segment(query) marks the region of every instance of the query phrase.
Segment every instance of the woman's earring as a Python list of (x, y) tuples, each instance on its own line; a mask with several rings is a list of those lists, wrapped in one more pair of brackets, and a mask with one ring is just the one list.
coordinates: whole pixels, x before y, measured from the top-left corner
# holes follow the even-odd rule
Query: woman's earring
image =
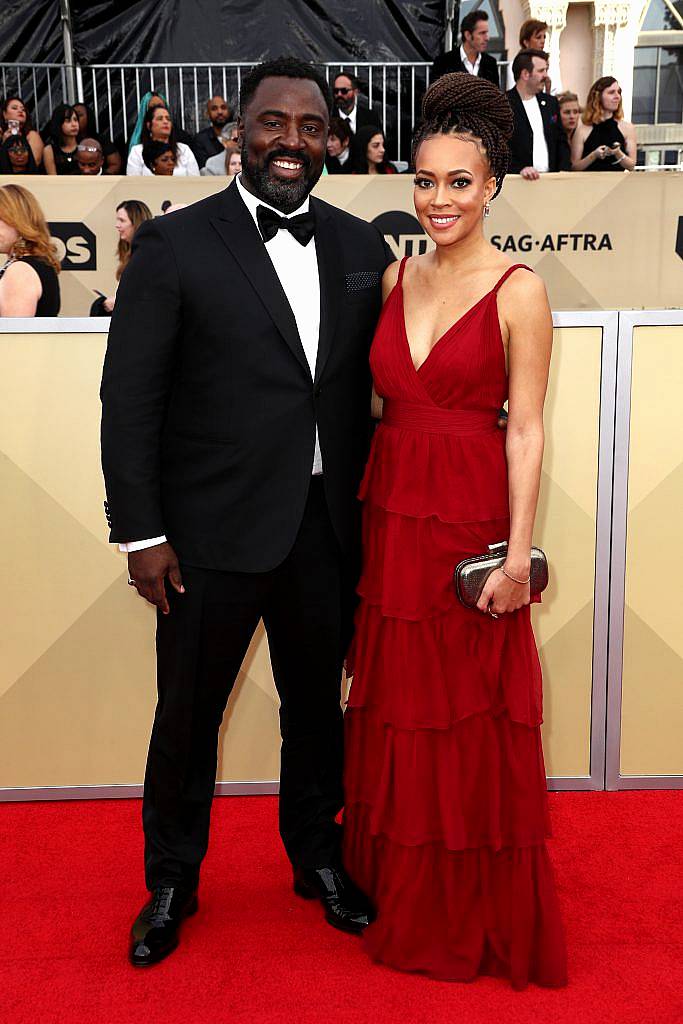
[(486, 218), (490, 215), (491, 210), (490, 207), (490, 203), (487, 202), (484, 207), (483, 215), (485, 219)]

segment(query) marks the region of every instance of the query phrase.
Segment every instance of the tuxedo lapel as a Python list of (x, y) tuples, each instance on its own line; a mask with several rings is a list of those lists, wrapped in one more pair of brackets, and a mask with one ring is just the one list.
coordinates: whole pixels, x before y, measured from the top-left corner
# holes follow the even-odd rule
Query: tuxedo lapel
[(321, 302), (319, 343), (316, 363), (315, 378), (316, 384), (321, 378), (332, 347), (344, 296), (345, 280), (340, 261), (341, 248), (334, 219), (326, 207), (311, 197), (311, 208), (315, 210), (316, 222), (315, 240), (320, 282), (320, 298)]
[(211, 224), (233, 256), (258, 297), (268, 312), (278, 330), (306, 373), (310, 376), (310, 370), (299, 335), (294, 314), (254, 221), (239, 195), (234, 181), (223, 194), (223, 202), (220, 215), (210, 219)]
[(524, 136), (523, 145), (525, 157), (523, 162), (525, 167), (533, 162), (533, 131), (521, 98), (516, 88), (513, 88), (508, 95), (511, 96), (514, 116), (518, 132), (522, 131)]

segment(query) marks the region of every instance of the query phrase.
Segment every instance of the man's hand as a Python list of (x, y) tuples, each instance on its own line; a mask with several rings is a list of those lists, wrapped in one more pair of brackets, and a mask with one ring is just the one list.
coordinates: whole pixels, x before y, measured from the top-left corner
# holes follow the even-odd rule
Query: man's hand
[(525, 179), (530, 181), (534, 180), (538, 180), (540, 178), (540, 174), (533, 166), (529, 166), (524, 168), (520, 171), (520, 175)]
[(133, 581), (138, 593), (155, 606), (164, 614), (169, 614), (170, 610), (163, 583), (166, 577), (177, 592), (181, 594), (185, 592), (176, 554), (169, 543), (165, 542), (151, 547), (128, 553), (129, 578)]

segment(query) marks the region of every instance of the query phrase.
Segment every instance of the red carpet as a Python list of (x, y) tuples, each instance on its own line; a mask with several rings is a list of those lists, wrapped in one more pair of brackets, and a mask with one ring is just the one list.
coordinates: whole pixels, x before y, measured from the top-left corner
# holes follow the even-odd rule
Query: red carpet
[(137, 801), (0, 804), (0, 834), (2, 950), (0, 964), (0, 1024), (247, 1024), (343, 1024), (481, 1024), (683, 1024), (682, 793), (554, 793), (550, 797), (555, 836), (550, 844), (567, 924), (570, 970), (570, 987), (556, 992), (531, 987), (520, 994), (499, 980), (483, 979), (468, 985), (436, 982), (374, 966), (365, 957), (357, 939), (336, 932), (324, 923), (319, 908), (292, 895), (287, 866), (276, 832), (276, 801), (272, 798), (225, 798), (215, 801), (212, 846), (204, 868), (199, 914), (184, 926), (182, 946), (165, 963), (144, 972), (127, 966), (127, 929), (145, 895), (141, 880), (140, 806)]

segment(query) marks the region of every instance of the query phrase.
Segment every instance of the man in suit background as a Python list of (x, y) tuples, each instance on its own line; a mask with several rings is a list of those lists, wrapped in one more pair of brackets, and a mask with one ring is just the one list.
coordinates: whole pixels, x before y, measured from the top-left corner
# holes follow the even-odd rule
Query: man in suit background
[(542, 173), (570, 170), (571, 164), (569, 147), (561, 122), (558, 102), (554, 96), (547, 94), (544, 90), (548, 72), (548, 53), (530, 48), (520, 51), (514, 59), (512, 69), (516, 85), (507, 94), (514, 116), (514, 131), (510, 143), (510, 158), (509, 173), (518, 173), (528, 180), (537, 180)]
[(372, 918), (372, 908), (342, 870), (337, 815), (342, 805), (341, 667), (350, 633), (359, 549), (359, 506), (355, 497), (368, 451), (370, 387), (368, 349), (381, 305), (380, 276), (393, 258), (377, 228), (309, 196), (323, 169), (330, 107), (327, 83), (310, 65), (285, 58), (259, 66), (243, 82), (241, 97), (242, 174), (223, 192), (146, 225), (136, 235), (132, 258), (120, 284), (102, 378), (102, 450), (111, 538), (127, 549), (130, 583), (157, 608), (158, 702), (148, 756), (143, 805), (146, 884), (152, 895), (134, 923), (130, 956), (136, 966), (158, 962), (176, 947), (181, 920), (196, 909), (200, 864), (206, 851), (216, 768), (217, 734), (227, 699), (258, 621), (264, 619), (281, 710), (280, 833), (293, 866), (295, 892), (322, 901), (329, 923), (359, 933)]
[(347, 124), (354, 136), (359, 128), (369, 125), (381, 127), (378, 113), (359, 103), (360, 83), (354, 75), (346, 72), (337, 75), (334, 80), (333, 87), (333, 98), (335, 107), (333, 114)]
[(487, 12), (483, 10), (474, 10), (465, 16), (460, 24), (461, 38), (461, 46), (439, 56), (434, 63), (433, 72), (433, 81), (449, 72), (466, 72), (483, 78), (500, 87), (500, 80), (497, 63), (494, 57), (485, 52), (488, 46), (489, 37)]

